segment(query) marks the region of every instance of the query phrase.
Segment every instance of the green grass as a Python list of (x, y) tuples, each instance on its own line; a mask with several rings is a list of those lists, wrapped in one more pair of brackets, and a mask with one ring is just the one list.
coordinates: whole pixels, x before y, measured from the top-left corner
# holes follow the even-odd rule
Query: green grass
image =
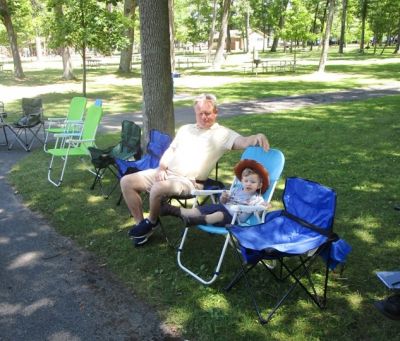
[[(284, 173), (274, 196), (273, 207), (279, 208), (285, 178), (289, 176), (304, 177), (334, 188), (339, 196), (334, 230), (353, 246), (343, 277), (335, 272), (330, 279), (327, 310), (322, 311), (315, 307), (299, 289), (278, 312), (267, 327), (258, 323), (249, 298), (241, 284), (227, 294), (223, 290), (238, 265), (230, 249), (223, 266), (221, 276), (212, 287), (204, 287), (183, 273), (177, 266), (175, 253), (166, 243), (161, 233), (156, 233), (146, 247), (134, 249), (125, 233), (132, 223), (125, 205), (115, 206), (118, 192), (106, 201), (95, 191), (88, 190), (93, 177), (77, 162), (70, 159), (62, 188), (56, 188), (48, 183), (46, 175), (49, 157), (41, 151), (35, 151), (13, 168), (10, 178), (30, 208), (43, 214), (59, 232), (74, 239), (83, 247), (97, 254), (100, 263), (104, 263), (130, 287), (158, 310), (161, 316), (171, 325), (176, 325), (186, 338), (196, 340), (333, 340), (381, 340), (398, 338), (399, 327), (376, 311), (372, 304), (373, 300), (385, 297), (389, 293), (375, 276), (374, 271), (398, 268), (398, 255), (400, 247), (399, 212), (393, 210), (393, 205), (400, 202), (400, 188), (398, 179), (400, 122), (398, 116), (400, 96), (388, 96), (383, 98), (310, 107), (300, 110), (261, 115), (248, 115), (220, 121), (245, 135), (263, 131), (269, 138), (272, 146), (281, 149), (287, 158)], [(191, 251), (184, 254), (185, 262), (206, 272), (212, 270), (221, 239), (193, 231), (195, 235), (188, 246)], [(265, 307), (271, 307), (280, 286), (261, 273), (253, 274), (259, 298)], [(221, 178), (227, 183), (233, 178), (231, 169), (241, 152), (227, 153), (220, 162)], [(178, 238), (182, 229), (180, 220), (166, 217), (163, 221), (170, 237)], [(117, 135), (101, 136), (100, 145), (109, 145), (117, 139)]]

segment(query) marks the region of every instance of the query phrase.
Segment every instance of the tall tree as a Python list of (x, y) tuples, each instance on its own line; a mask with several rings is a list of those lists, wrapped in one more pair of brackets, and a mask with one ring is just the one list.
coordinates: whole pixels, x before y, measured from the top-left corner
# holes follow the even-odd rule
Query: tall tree
[[(62, 58), (63, 68), (63, 74), (62, 78), (65, 80), (69, 80), (74, 79), (76, 78), (73, 72), (73, 67), (72, 63), (70, 47), (68, 46), (67, 42), (63, 42), (65, 43), (60, 43), (60, 50)], [(54, 14), (56, 21), (58, 21), (62, 20), (64, 16), (63, 12), (62, 5), (60, 2), (56, 2), (54, 8)]]
[(82, 55), (83, 72), (82, 93), (86, 97), (86, 80), (87, 76), (86, 59), (87, 49), (95, 49), (103, 54), (108, 55), (115, 49), (121, 49), (127, 44), (127, 40), (124, 34), (125, 27), (122, 18), (122, 13), (118, 10), (113, 10), (112, 6), (108, 6), (103, 2), (99, 2), (96, 0), (48, 0), (48, 8), (53, 9), (60, 3), (63, 10), (63, 14), (62, 18), (56, 18), (50, 23), (49, 27), (50, 45), (54, 48), (59, 48), (65, 46), (71, 46)]
[(277, 50), (279, 39), (279, 34), (280, 30), (282, 30), (284, 26), (284, 22), (285, 17), (284, 17), (289, 1), (290, 0), (279, 0), (278, 4), (279, 4), (278, 8), (277, 9), (279, 13), (279, 18), (278, 27), (276, 27), (273, 42), (271, 47), (270, 52), (276, 52)]
[(174, 74), (175, 72), (175, 35), (174, 14), (174, 0), (169, 0), (168, 3), (169, 23), (170, 43), (170, 49), (171, 69)]
[(361, 0), (361, 31), (360, 46), (360, 50), (359, 48), (360, 53), (364, 53), (365, 37), (366, 22), (368, 6), (368, 0)]
[(325, 25), (325, 29), (324, 36), (322, 44), (322, 49), (319, 63), (319, 67), (318, 71), (319, 73), (323, 73), (325, 71), (325, 67), (328, 55), (329, 46), (330, 34), (334, 15), (335, 5), (335, 0), (328, 0), (328, 11), (327, 20)]
[(216, 53), (213, 63), (213, 67), (216, 69), (220, 69), (223, 59), (223, 55), (225, 47), (226, 41), (228, 23), (230, 6), (231, 4), (231, 0), (224, 0), (223, 6), (223, 10), (221, 24), (218, 41)]
[(169, 23), (168, 4), (168, 0), (139, 0), (142, 70), (143, 104), (143, 126), (146, 140), (148, 137), (149, 130), (154, 128), (168, 133), (174, 135), (175, 126), (173, 106), (173, 87), (171, 74), (170, 53)]
[(137, 5), (135, 0), (124, 0), (124, 16), (127, 21), (127, 27), (125, 31), (126, 36), (128, 40), (128, 45), (121, 50), (120, 61), (118, 71), (123, 73), (127, 73), (131, 71), (132, 65), (132, 59), (134, 39), (134, 29), (135, 13), (135, 9)]
[(207, 60), (210, 61), (212, 52), (213, 43), (215, 31), (216, 22), (217, 10), (217, 0), (213, 0), (212, 19), (212, 20), (209, 33), (208, 44)]
[(344, 51), (345, 41), (346, 26), (347, 8), (348, 0), (342, 0), (342, 5), (341, 24), (341, 29), (339, 47), (339, 53), (341, 53), (341, 55)]
[(18, 47), (17, 37), (15, 33), (10, 10), (8, 5), (7, 0), (0, 0), (0, 16), (2, 21), (6, 28), (7, 34), (12, 52), (14, 68), (14, 77), (21, 79), (25, 77), (22, 67), (21, 60)]

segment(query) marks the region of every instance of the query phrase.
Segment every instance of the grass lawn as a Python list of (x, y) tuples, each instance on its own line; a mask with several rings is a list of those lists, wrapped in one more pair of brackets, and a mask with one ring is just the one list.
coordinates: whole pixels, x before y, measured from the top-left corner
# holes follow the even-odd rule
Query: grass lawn
[[(263, 115), (248, 115), (220, 121), (244, 135), (263, 132), (268, 136), (273, 147), (281, 149), (285, 153), (286, 161), (283, 177), (275, 193), (273, 204), (274, 208), (281, 208), (280, 198), (286, 176), (298, 176), (320, 182), (335, 189), (339, 197), (334, 229), (353, 247), (343, 276), (333, 272), (329, 285), (327, 310), (321, 311), (298, 289), (267, 326), (260, 326), (250, 301), (242, 284), (227, 294), (222, 290), (238, 267), (231, 249), (227, 255), (220, 278), (210, 287), (203, 286), (184, 274), (177, 266), (175, 251), (168, 247), (161, 233), (156, 233), (148, 244), (142, 248), (134, 248), (125, 233), (132, 223), (125, 205), (117, 206), (118, 192), (106, 201), (95, 191), (88, 190), (93, 177), (77, 162), (69, 162), (62, 188), (56, 188), (47, 182), (48, 155), (40, 150), (34, 152), (13, 168), (10, 179), (31, 209), (41, 212), (59, 232), (72, 238), (80, 245), (98, 255), (99, 262), (104, 263), (129, 286), (156, 308), (167, 323), (176, 325), (185, 337), (192, 340), (382, 340), (399, 339), (400, 325), (382, 316), (372, 305), (373, 301), (390, 294), (375, 276), (375, 271), (399, 269), (400, 234), (399, 229), (400, 213), (392, 209), (396, 203), (400, 203), (400, 187), (398, 178), (400, 122), (398, 117), (400, 96), (388, 96), (382, 98), (311, 107), (300, 110)], [(221, 239), (198, 233), (190, 245), (192, 252), (184, 254), (186, 262), (205, 271), (211, 271)], [(271, 307), (280, 288), (274, 281), (263, 272), (253, 274), (259, 298), (265, 308)], [(232, 178), (232, 167), (239, 157), (240, 152), (230, 152), (220, 161), (221, 179), (228, 183)], [(170, 236), (177, 238), (182, 230), (180, 220), (166, 217), (163, 221)], [(117, 139), (117, 134), (99, 137), (99, 145), (108, 145)], [(393, 71), (398, 73), (398, 66), (393, 66)], [(262, 90), (254, 90), (255, 97)], [(283, 83), (281, 90), (290, 86)], [(314, 276), (319, 279), (317, 271)]]

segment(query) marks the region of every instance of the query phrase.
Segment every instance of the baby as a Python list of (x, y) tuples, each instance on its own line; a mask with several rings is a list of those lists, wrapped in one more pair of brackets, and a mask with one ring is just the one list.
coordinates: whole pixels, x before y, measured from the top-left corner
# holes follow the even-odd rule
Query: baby
[[(234, 213), (232, 207), (235, 205), (247, 205), (251, 206), (260, 205), (269, 205), (264, 200), (262, 196), (269, 186), (269, 175), (267, 170), (259, 163), (254, 160), (244, 159), (239, 162), (234, 168), (234, 173), (239, 180), (240, 178), (241, 186), (236, 186), (230, 191), (224, 191), (221, 195), (219, 204), (208, 204), (189, 209), (180, 207), (173, 206), (168, 204), (163, 204), (161, 208), (161, 215), (171, 215), (180, 217), (186, 222), (187, 226), (190, 226), (202, 224), (224, 226), (231, 224)], [(244, 222), (251, 214), (243, 212), (238, 215), (239, 222)]]

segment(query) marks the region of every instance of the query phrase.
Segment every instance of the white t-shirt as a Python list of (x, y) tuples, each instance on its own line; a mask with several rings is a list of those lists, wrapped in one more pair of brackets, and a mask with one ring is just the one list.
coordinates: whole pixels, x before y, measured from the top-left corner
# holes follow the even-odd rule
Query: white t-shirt
[(195, 124), (190, 124), (182, 126), (178, 131), (170, 146), (174, 152), (172, 156), (168, 161), (168, 170), (178, 176), (183, 176), (193, 180), (205, 180), (220, 158), (226, 151), (232, 149), (235, 139), (241, 135), (232, 130), (216, 123), (209, 129), (201, 129)]

